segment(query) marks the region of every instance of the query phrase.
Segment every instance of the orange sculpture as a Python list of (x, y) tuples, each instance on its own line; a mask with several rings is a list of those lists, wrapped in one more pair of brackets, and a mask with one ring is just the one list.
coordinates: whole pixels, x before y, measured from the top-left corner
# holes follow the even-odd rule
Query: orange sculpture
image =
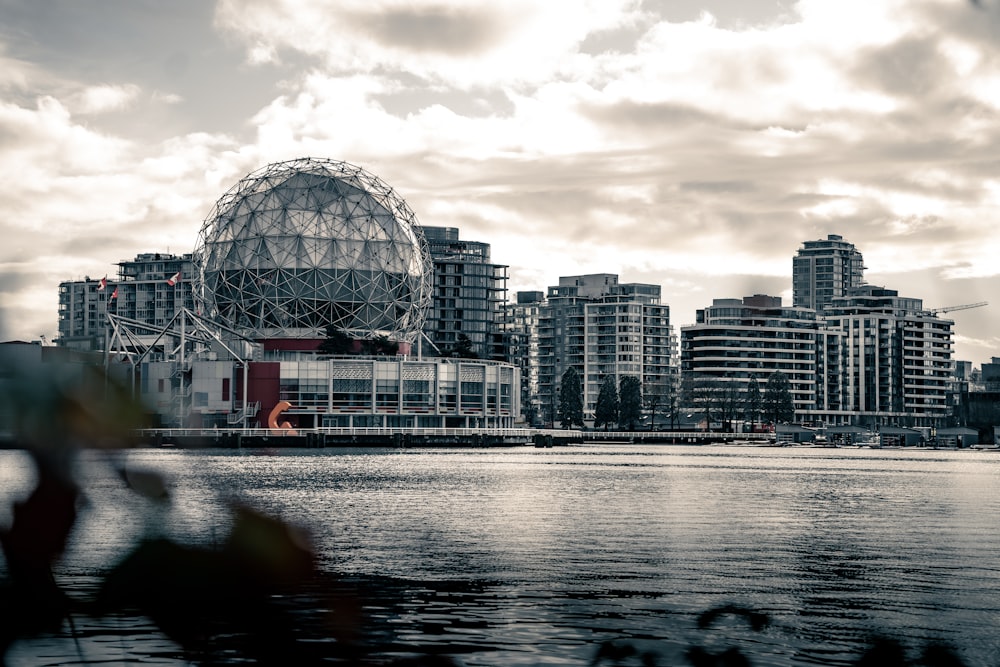
[(287, 401), (283, 400), (276, 404), (270, 413), (268, 420), (269, 429), (284, 431), (283, 435), (297, 435), (297, 431), (294, 430), (289, 422), (285, 421), (279, 425), (277, 422), (279, 415), (291, 407), (291, 403)]

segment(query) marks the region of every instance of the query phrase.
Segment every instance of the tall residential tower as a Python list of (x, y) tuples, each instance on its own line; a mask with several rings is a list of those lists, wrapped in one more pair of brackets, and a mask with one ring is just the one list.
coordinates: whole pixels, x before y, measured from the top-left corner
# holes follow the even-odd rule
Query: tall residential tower
[(830, 234), (825, 240), (805, 241), (793, 259), (793, 307), (810, 308), (822, 312), (833, 299), (846, 296), (851, 288), (863, 285), (863, 272), (864, 268), (862, 255), (853, 244), (845, 241), (840, 235)]
[(467, 339), (474, 354), (481, 358), (502, 359), (503, 355), (502, 338), (500, 334), (507, 288), (507, 266), (491, 263), (489, 243), (460, 240), (458, 228), (423, 226), (423, 231), (432, 258), (434, 280), (432, 305), (427, 314), (424, 333), (440, 352), (446, 354), (458, 348), (462, 337)]

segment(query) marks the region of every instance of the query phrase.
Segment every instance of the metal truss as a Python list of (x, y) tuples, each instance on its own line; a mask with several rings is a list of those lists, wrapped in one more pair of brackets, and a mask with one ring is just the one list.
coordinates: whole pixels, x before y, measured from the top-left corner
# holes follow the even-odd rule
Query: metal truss
[[(165, 325), (159, 326), (107, 312), (110, 339), (106, 352), (108, 362), (127, 362), (135, 366), (144, 361), (192, 361), (209, 353), (224, 357), (228, 356), (239, 364), (244, 364), (252, 358), (250, 346), (253, 342), (235, 330), (220, 325), (183, 307)], [(238, 341), (243, 341), (242, 347), (233, 344)], [(225, 341), (222, 334), (227, 334)]]
[(221, 197), (200, 230), (195, 256), (195, 296), (209, 316), (255, 338), (320, 338), (329, 324), (358, 339), (380, 335), (396, 341), (415, 342), (432, 299), (433, 266), (424, 236), (411, 209), (387, 184), (356, 166), (338, 161), (304, 158), (269, 165), (245, 177)]
[[(189, 372), (191, 363), (197, 360), (228, 358), (243, 369), (244, 387), (247, 386), (248, 363), (252, 360), (253, 341), (233, 329), (220, 325), (183, 307), (162, 327), (111, 313), (107, 314), (110, 339), (106, 348), (105, 364), (118, 363), (128, 364), (130, 383), (134, 395), (136, 389), (137, 368), (144, 360), (172, 363), (178, 386), (173, 398), (176, 403), (174, 409), (179, 425), (184, 422), (190, 390)], [(244, 425), (248, 411), (247, 396), (244, 390), (243, 405), (237, 415)]]

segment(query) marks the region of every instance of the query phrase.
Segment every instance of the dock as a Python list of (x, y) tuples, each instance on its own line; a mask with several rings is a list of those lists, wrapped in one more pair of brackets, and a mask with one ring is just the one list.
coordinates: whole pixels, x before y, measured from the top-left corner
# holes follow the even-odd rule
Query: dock
[[(584, 443), (629, 444), (707, 444), (727, 442), (737, 437), (745, 441), (751, 434), (658, 431), (588, 431), (568, 429), (510, 428), (381, 428), (322, 428), (300, 429), (234, 428), (173, 428), (145, 429), (137, 433), (138, 442), (144, 446), (187, 448), (306, 448), (351, 447), (500, 447), (524, 446), (549, 447)], [(763, 444), (768, 434), (752, 434)]]

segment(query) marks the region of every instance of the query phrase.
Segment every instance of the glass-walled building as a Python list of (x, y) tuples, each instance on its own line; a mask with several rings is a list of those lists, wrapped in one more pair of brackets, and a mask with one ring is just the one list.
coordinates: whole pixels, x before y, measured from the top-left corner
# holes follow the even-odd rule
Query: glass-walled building
[(282, 402), (290, 404), (280, 415), (293, 428), (333, 427), (454, 428), (513, 428), (520, 412), (519, 371), (509, 364), (481, 360), (351, 357), (318, 359), (313, 355), (284, 353), (282, 361), (249, 361), (246, 374), (233, 361), (193, 361), (180, 368), (176, 362), (147, 362), (141, 366), (141, 394), (144, 401), (162, 415), (166, 425), (209, 427), (244, 426), (266, 429), (270, 410)]
[(424, 327), (425, 334), (441, 354), (448, 354), (456, 349), (463, 337), (469, 340), (472, 353), (481, 358), (502, 359), (504, 354), (500, 333), (507, 287), (507, 266), (491, 263), (489, 243), (461, 240), (458, 228), (426, 226), (422, 228), (433, 263), (433, 298)]

